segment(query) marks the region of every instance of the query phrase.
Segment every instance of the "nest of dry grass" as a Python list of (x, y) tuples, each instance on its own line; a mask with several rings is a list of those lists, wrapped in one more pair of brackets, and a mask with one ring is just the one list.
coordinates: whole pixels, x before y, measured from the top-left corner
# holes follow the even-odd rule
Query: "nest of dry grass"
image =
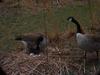
[(4, 71), (9, 75), (46, 75), (44, 74), (48, 75), (46, 74), (49, 73), (49, 75), (56, 75), (57, 73), (58, 67), (51, 62), (47, 62), (47, 57), (46, 57), (42, 55), (43, 56), (38, 56), (36, 57), (30, 56), (21, 51), (22, 52), (18, 52), (6, 53), (7, 54), (2, 53), (0, 59), (1, 59), (1, 63), (0, 61), (2, 68), (3, 66)]

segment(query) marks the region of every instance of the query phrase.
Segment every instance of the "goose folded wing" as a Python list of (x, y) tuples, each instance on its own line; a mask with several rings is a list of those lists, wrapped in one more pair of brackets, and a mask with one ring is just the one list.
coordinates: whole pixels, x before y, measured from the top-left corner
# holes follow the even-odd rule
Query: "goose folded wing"
[(99, 35), (89, 34), (84, 35), (90, 40), (94, 42), (100, 43), (100, 36)]

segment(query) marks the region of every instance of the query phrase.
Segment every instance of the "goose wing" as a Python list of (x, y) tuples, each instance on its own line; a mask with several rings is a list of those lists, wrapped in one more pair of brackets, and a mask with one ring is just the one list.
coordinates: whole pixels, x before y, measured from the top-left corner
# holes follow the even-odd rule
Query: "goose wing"
[(41, 36), (43, 37), (45, 36), (41, 33), (26, 33), (28, 34), (24, 34), (23, 36), (25, 40), (28, 40), (34, 42)]
[(86, 34), (85, 36), (90, 40), (94, 42), (100, 43), (100, 36), (92, 34)]
[(45, 36), (41, 33), (25, 33), (27, 34), (23, 34), (23, 40), (24, 40), (28, 43), (30, 48), (34, 46), (34, 47), (38, 46), (36, 44), (39, 37), (42, 37), (40, 36), (44, 37)]

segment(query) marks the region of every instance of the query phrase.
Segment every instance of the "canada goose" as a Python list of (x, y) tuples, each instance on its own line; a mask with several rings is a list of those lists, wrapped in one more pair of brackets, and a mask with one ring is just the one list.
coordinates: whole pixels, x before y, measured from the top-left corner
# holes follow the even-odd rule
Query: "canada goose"
[(24, 34), (20, 36), (16, 37), (16, 39), (14, 40), (21, 41), (23, 43), (25, 50), (26, 53), (31, 53), (38, 54), (42, 51), (41, 50), (45, 48), (48, 42), (48, 40), (46, 36), (44, 34), (40, 33), (27, 33), (29, 34)]
[(86, 52), (89, 51), (96, 51), (97, 57), (98, 59), (98, 51), (100, 48), (100, 37), (92, 34), (88, 34), (84, 33), (78, 21), (72, 17), (68, 17), (68, 19), (67, 20), (74, 23), (75, 24), (77, 29), (76, 34), (76, 39), (79, 47), (85, 51), (85, 59), (86, 57)]
[(7, 75), (5, 71), (0, 67), (0, 75)]

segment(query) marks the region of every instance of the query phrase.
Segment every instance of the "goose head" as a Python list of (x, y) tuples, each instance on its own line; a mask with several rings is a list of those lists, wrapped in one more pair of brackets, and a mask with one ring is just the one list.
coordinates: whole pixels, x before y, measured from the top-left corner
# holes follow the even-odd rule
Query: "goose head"
[(67, 19), (68, 21), (73, 22), (73, 20), (76, 20), (72, 17), (68, 17)]
[(66, 19), (70, 22), (74, 23), (75, 24), (77, 29), (76, 33), (80, 33), (83, 34), (84, 33), (78, 21), (73, 17), (69, 17)]

